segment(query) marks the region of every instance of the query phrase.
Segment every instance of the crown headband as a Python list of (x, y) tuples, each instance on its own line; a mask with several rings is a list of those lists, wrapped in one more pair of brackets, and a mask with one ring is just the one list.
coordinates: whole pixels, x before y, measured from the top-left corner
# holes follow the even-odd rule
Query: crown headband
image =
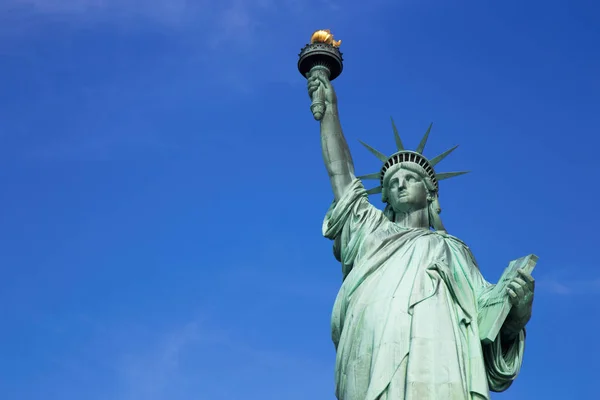
[(361, 141), (359, 142), (365, 147), (381, 161), (384, 163), (380, 172), (360, 176), (356, 177), (362, 180), (368, 179), (380, 181), (380, 186), (367, 190), (367, 194), (377, 194), (382, 192), (385, 173), (393, 166), (402, 163), (408, 162), (416, 164), (423, 168), (431, 180), (437, 192), (439, 189), (439, 181), (451, 178), (468, 173), (469, 171), (450, 172), (442, 173), (436, 173), (434, 167), (456, 149), (458, 145), (429, 160), (422, 154), (426, 145), (432, 126), (430, 125), (415, 151), (405, 150), (400, 136), (393, 120), (391, 120), (397, 149), (397, 152), (388, 157), (365, 143)]

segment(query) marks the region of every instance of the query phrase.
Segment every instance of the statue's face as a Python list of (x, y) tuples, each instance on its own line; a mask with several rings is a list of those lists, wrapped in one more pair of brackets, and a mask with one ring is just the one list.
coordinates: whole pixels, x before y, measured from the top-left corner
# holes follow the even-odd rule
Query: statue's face
[(397, 169), (390, 178), (387, 184), (387, 200), (395, 212), (408, 212), (421, 209), (428, 206), (428, 191), (422, 177), (418, 174), (405, 169)]

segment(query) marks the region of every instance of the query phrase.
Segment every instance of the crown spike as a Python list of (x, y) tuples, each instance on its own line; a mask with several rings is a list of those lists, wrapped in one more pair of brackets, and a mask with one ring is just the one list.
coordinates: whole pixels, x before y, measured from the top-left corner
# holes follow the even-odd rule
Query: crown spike
[(385, 162), (387, 161), (388, 157), (383, 154), (365, 143), (359, 140), (360, 143), (369, 150), (372, 154), (376, 156), (380, 161)]
[(452, 172), (440, 173), (436, 174), (436, 177), (438, 181), (439, 181), (452, 178), (469, 173), (471, 171), (460, 171), (456, 172)]
[(381, 174), (380, 172), (376, 172), (378, 173), (374, 173), (365, 175), (358, 176), (357, 178), (361, 180), (380, 180), (381, 176)]
[(452, 148), (446, 151), (430, 160), (431, 165), (434, 166), (436, 165), (445, 158), (451, 153), (459, 146), (457, 145)]
[(401, 139), (396, 126), (392, 117), (390, 117), (394, 134), (397, 150), (400, 151), (404, 150), (404, 147)]
[(382, 187), (380, 186), (367, 190), (366, 193), (369, 195), (378, 194), (382, 192)]
[(420, 154), (423, 154), (423, 152), (427, 142), (432, 126), (433, 123), (431, 123), (428, 128), (417, 148), (415, 151)]

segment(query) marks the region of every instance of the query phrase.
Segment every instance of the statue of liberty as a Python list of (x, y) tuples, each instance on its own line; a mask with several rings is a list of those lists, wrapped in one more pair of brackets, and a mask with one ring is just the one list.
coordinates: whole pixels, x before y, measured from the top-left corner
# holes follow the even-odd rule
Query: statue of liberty
[[(490, 399), (490, 391), (499, 392), (506, 390), (517, 376), (523, 359), (525, 327), (531, 316), (534, 282), (529, 272), (519, 268), (502, 293), (510, 304), (510, 310), (502, 320), (498, 335), (487, 341), (481, 339), (481, 320), (489, 294), (496, 287), (484, 279), (473, 256), (465, 243), (447, 233), (440, 217), (439, 182), (466, 172), (436, 173), (434, 167), (455, 148), (428, 160), (423, 154), (429, 134), (429, 129), (414, 152), (405, 149), (392, 120), (397, 151), (389, 157), (365, 145), (384, 164), (378, 173), (356, 177), (352, 158), (340, 124), (336, 94), (327, 73), (308, 73), (308, 92), (314, 102), (316, 91), (324, 103), (319, 112), (322, 152), (333, 191), (334, 200), (323, 221), (323, 235), (334, 241), (334, 254), (342, 266), (343, 282), (334, 304), (331, 321), (332, 337), (336, 350), (336, 395), (339, 400), (472, 400)], [(383, 211), (369, 203), (369, 194), (381, 193), (385, 207)], [(380, 185), (372, 190), (365, 190), (362, 179), (376, 179)]]

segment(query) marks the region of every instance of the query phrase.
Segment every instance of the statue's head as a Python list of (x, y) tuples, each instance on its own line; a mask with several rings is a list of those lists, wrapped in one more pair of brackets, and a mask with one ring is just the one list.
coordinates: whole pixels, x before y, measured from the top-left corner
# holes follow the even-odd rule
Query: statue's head
[(392, 119), (392, 124), (398, 150), (393, 156), (388, 157), (362, 142), (361, 143), (384, 163), (379, 173), (360, 176), (359, 179), (379, 179), (381, 185), (366, 192), (370, 194), (381, 193), (383, 202), (387, 204), (384, 212), (390, 220), (394, 220), (397, 213), (407, 213), (428, 208), (429, 222), (430, 226), (437, 230), (445, 230), (439, 216), (441, 210), (438, 199), (439, 181), (467, 173), (467, 171), (444, 173), (437, 174), (433, 167), (453, 151), (457, 146), (429, 160), (422, 154), (431, 129), (431, 125), (425, 134), (418, 147), (415, 151), (405, 150), (396, 128)]
[(395, 213), (405, 213), (426, 208), (435, 196), (436, 191), (435, 187), (423, 168), (416, 164), (406, 162), (397, 164), (390, 168), (386, 173), (383, 180), (382, 193), (382, 200), (388, 204)]

